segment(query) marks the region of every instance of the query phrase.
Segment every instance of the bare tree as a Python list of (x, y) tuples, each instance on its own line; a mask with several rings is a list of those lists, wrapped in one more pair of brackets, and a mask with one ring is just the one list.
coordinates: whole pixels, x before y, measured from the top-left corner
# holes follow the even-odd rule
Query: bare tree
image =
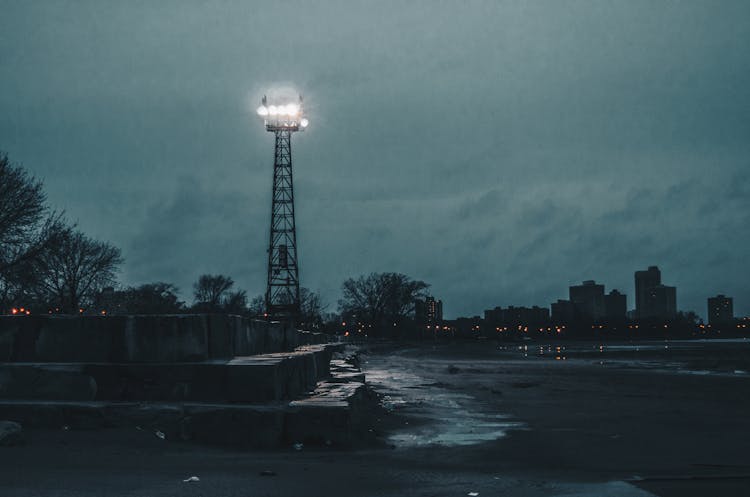
[(300, 319), (299, 325), (305, 329), (317, 330), (321, 328), (323, 321), (322, 315), (326, 306), (323, 305), (322, 300), (319, 294), (304, 287), (300, 289)]
[(258, 295), (249, 302), (248, 308), (248, 312), (250, 316), (255, 317), (263, 317), (265, 310), (265, 299), (263, 295)]
[(342, 286), (342, 297), (339, 301), (339, 309), (343, 316), (350, 319), (354, 319), (371, 329), (376, 333), (381, 332), (392, 323), (398, 323), (413, 313), (415, 300), (423, 296), (429, 285), (422, 281), (414, 280), (404, 274), (396, 273), (372, 273), (367, 276), (361, 276), (356, 279), (352, 278), (345, 281)]
[(11, 164), (7, 156), (0, 153), (0, 297), (6, 302), (26, 295), (31, 287), (29, 264), (33, 263), (42, 253), (57, 242), (66, 229), (62, 220), (62, 214), (50, 210), (46, 203), (46, 195), (41, 181), (28, 174), (22, 167)]
[(97, 295), (95, 301), (96, 308), (109, 314), (176, 314), (185, 311), (185, 303), (178, 298), (179, 289), (174, 285), (162, 282), (156, 282), (141, 285), (136, 287), (130, 287), (120, 290), (116, 290), (110, 287), (104, 288)]
[(108, 243), (92, 239), (80, 232), (70, 229), (62, 234), (54, 245), (50, 246), (40, 254), (33, 267), (37, 276), (40, 290), (59, 307), (62, 312), (77, 313), (82, 304), (89, 303), (102, 288), (113, 283), (119, 266), (123, 261), (120, 250)]
[(245, 290), (239, 290), (228, 293), (224, 299), (223, 306), (225, 313), (244, 315), (248, 313), (247, 296)]
[(200, 276), (198, 281), (194, 284), (195, 308), (202, 311), (215, 312), (222, 310), (227, 292), (233, 287), (234, 283), (231, 277), (220, 275), (215, 275), (205, 274)]

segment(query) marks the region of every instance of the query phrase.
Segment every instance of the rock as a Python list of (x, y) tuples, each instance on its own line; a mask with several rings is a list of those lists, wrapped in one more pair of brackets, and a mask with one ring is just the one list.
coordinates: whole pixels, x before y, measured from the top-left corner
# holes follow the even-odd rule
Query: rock
[(18, 423), (11, 421), (0, 421), (0, 446), (12, 446), (21, 444), (24, 438), (22, 426)]

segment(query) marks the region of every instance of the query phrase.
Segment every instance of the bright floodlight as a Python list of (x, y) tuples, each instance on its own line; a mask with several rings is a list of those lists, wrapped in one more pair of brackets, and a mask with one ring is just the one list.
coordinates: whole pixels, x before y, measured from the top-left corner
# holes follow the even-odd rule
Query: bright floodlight
[(286, 107), (286, 111), (285, 113), (290, 116), (295, 116), (298, 114), (299, 110), (299, 105), (295, 104), (291, 103), (293, 104), (288, 104)]
[(264, 118), (264, 123), (268, 131), (285, 129), (284, 130), (296, 131), (309, 125), (308, 119), (303, 116), (302, 97), (300, 96), (298, 102), (281, 101), (269, 104), (268, 99), (265, 95), (262, 100), (262, 104), (257, 110), (257, 114)]

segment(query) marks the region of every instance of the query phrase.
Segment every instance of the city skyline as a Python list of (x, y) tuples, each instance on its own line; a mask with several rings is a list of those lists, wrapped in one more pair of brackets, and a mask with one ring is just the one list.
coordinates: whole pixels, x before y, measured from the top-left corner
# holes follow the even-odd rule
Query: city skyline
[[(591, 319), (610, 319), (616, 316), (631, 319), (670, 318), (680, 312), (693, 312), (702, 318), (705, 323), (709, 322), (711, 314), (712, 300), (717, 299), (715, 306), (721, 305), (726, 307), (738, 318), (746, 315), (734, 312), (734, 297), (730, 295), (718, 294), (719, 295), (707, 294), (702, 308), (689, 309), (680, 306), (678, 290), (676, 303), (673, 297), (677, 287), (665, 285), (661, 278), (662, 273), (658, 266), (650, 265), (647, 270), (634, 270), (633, 292), (628, 292), (622, 288), (608, 287), (605, 282), (594, 280), (585, 280), (570, 284), (568, 297), (547, 303), (536, 302), (529, 304), (520, 304), (513, 302), (497, 303), (489, 308), (518, 307), (526, 308), (539, 307), (554, 312), (554, 305), (575, 303)], [(643, 279), (646, 274), (652, 278), (642, 289), (638, 289), (638, 281)], [(483, 312), (476, 312), (457, 316), (451, 318), (463, 318), (481, 316)], [(672, 293), (671, 304), (663, 301), (663, 290)], [(610, 307), (624, 308), (624, 312), (611, 312)], [(656, 294), (648, 295), (649, 291), (655, 288), (660, 291)], [(592, 289), (601, 299), (595, 303), (596, 296), (591, 294)], [(638, 293), (643, 293), (643, 301), (638, 300)], [(648, 311), (639, 313), (639, 307)]]
[[(350, 7), (331, 2), (317, 5), (269, 5), (261, 11), (234, 3), (217, 10), (197, 2), (94, 8), (84, 2), (15, 3), (5, 6), (0, 24), (6, 43), (0, 44), (0, 149), (43, 180), (52, 206), (62, 209), (87, 233), (121, 247), (125, 261), (120, 280), (127, 285), (163, 281), (176, 284), (185, 298), (199, 274), (228, 274), (252, 296), (264, 293), (270, 179), (270, 137), (258, 127), (254, 112), (263, 89), (276, 83), (293, 81), (308, 103), (312, 126), (296, 143), (301, 285), (318, 291), (334, 308), (344, 279), (373, 271), (397, 271), (428, 282), (444, 302), (446, 317), (471, 314), (496, 305), (545, 305), (567, 296), (567, 287), (592, 278), (633, 297), (632, 272), (656, 263), (678, 289), (678, 306), (706, 317), (706, 297), (723, 293), (734, 298), (736, 315), (750, 315), (750, 293), (743, 274), (749, 222), (750, 80), (744, 40), (750, 36), (747, 2), (652, 3), (635, 1), (607, 4), (594, 2), (481, 4), (481, 8), (421, 3)], [(277, 43), (275, 25), (264, 19), (289, 19), (289, 38)]]

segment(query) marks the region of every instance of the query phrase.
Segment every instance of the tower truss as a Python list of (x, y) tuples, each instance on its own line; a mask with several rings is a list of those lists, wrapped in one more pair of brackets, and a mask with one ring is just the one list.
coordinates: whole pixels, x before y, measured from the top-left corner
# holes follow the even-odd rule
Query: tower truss
[(300, 312), (299, 268), (297, 251), (291, 144), (291, 136), (297, 126), (267, 126), (268, 130), (275, 133), (275, 149), (270, 234), (268, 254), (268, 268), (266, 298), (266, 312), (270, 318), (295, 318)]

